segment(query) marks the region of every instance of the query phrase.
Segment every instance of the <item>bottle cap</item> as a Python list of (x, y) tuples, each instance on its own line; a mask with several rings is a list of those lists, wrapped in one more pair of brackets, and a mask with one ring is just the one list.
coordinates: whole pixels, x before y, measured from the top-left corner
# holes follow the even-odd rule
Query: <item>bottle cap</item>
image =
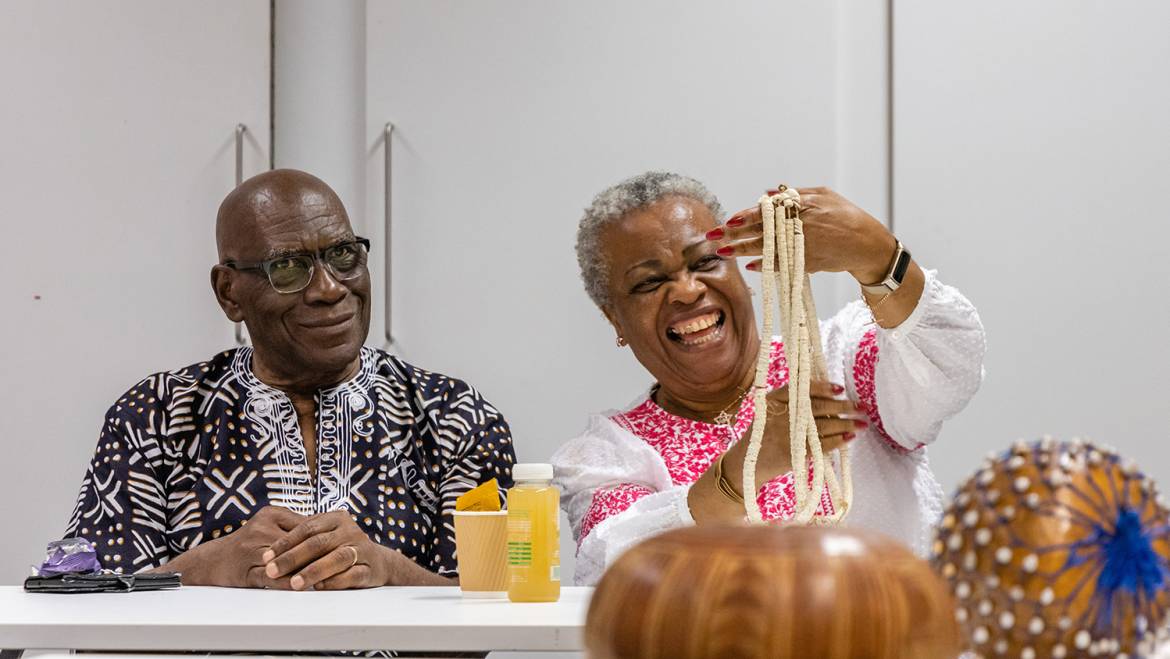
[(539, 463), (519, 463), (514, 465), (512, 471), (513, 479), (517, 481), (526, 480), (552, 480), (554, 475), (553, 469), (551, 464)]

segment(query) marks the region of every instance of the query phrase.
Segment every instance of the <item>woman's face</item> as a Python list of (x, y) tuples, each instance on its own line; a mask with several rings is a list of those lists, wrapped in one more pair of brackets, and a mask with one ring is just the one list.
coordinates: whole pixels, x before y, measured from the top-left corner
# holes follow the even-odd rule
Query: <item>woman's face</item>
[(601, 235), (602, 249), (609, 266), (609, 303), (603, 310), (620, 335), (626, 339), (638, 360), (671, 395), (694, 400), (716, 400), (742, 384), (759, 346), (749, 292), (734, 260), (724, 260), (715, 254), (716, 244), (707, 241), (704, 235), (718, 224), (704, 204), (685, 197), (667, 197), (606, 227)]

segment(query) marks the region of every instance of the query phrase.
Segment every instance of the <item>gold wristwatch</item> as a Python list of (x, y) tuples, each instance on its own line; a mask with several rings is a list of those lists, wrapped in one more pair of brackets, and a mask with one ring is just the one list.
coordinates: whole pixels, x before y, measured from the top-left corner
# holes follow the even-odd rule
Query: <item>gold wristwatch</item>
[(882, 280), (873, 284), (861, 284), (861, 288), (867, 293), (875, 295), (887, 295), (895, 291), (901, 286), (911, 260), (911, 253), (906, 250), (901, 242), (897, 241), (896, 251), (889, 269)]

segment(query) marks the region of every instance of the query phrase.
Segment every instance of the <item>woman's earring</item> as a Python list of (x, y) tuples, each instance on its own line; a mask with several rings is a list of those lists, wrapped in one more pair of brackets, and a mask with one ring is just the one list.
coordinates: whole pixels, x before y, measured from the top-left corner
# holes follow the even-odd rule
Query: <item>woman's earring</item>
[(623, 336), (618, 335), (615, 341), (617, 346), (619, 347), (623, 347), (627, 345), (627, 343)]

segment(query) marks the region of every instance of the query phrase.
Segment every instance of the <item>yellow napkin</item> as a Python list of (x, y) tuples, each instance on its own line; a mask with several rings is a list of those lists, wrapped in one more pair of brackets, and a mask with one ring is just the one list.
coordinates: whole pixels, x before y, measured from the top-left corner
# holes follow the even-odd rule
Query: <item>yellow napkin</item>
[(497, 481), (493, 478), (457, 498), (456, 505), (456, 510), (461, 512), (468, 511), (500, 511), (499, 487)]

